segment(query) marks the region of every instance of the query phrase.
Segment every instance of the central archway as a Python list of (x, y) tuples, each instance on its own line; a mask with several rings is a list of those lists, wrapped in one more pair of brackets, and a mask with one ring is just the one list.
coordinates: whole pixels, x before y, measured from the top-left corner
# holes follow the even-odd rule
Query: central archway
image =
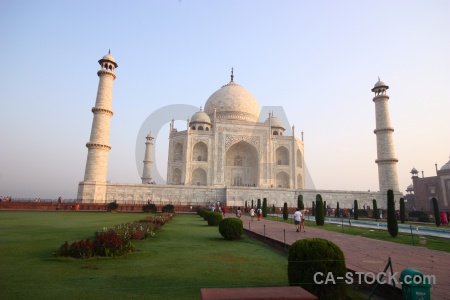
[(225, 174), (225, 181), (227, 185), (234, 186), (259, 186), (259, 154), (255, 147), (248, 143), (243, 141), (242, 141), (235, 144), (228, 149), (226, 153)]

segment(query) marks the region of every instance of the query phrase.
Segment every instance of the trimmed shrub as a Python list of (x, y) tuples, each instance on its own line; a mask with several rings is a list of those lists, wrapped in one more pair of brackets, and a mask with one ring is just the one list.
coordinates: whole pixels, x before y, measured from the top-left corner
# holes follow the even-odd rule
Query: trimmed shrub
[(252, 209), (254, 206), (254, 200), (252, 198), (251, 207)]
[(354, 203), (354, 220), (358, 220), (359, 216), (358, 206), (358, 202), (355, 198)]
[(418, 218), (418, 222), (429, 223), (431, 221), (428, 215), (422, 215)]
[(210, 212), (208, 215), (207, 222), (208, 220), (208, 226), (218, 226), (221, 221), (223, 218), (223, 217), (222, 213), (218, 212)]
[(387, 203), (388, 207), (387, 216), (387, 222), (388, 230), (390, 234), (392, 237), (396, 237), (398, 234), (398, 225), (397, 218), (395, 210), (395, 204), (393, 191), (394, 190), (390, 189), (387, 192)]
[(265, 198), (263, 198), (262, 213), (262, 215), (264, 218), (267, 217), (268, 208), (267, 203), (267, 199)]
[(240, 239), (243, 231), (243, 224), (242, 220), (235, 218), (228, 218), (221, 220), (219, 224), (219, 231), (222, 236), (227, 240), (235, 240)]
[(297, 199), (298, 201), (297, 206), (300, 210), (304, 210), (304, 208), (303, 195), (299, 194), (301, 195), (298, 195), (298, 199)]
[(367, 218), (366, 217), (368, 218), (368, 211), (365, 209), (358, 209), (358, 217), (363, 217)]
[(209, 215), (209, 214), (213, 213), (211, 211), (207, 210), (206, 210), (203, 215), (203, 219), (206, 221), (208, 221)]
[(378, 220), (379, 216), (378, 208), (377, 207), (377, 203), (376, 199), (373, 199), (373, 212), (372, 217), (377, 220)]
[(315, 216), (316, 214), (315, 202), (313, 200), (312, 202), (312, 216)]
[(337, 202), (337, 205), (335, 213), (335, 217), (339, 217), (339, 213), (340, 207), (339, 206), (339, 202)]
[(147, 204), (142, 207), (143, 212), (148, 213), (155, 213), (157, 212), (157, 208), (155, 204)]
[(406, 218), (405, 203), (404, 198), (400, 198), (400, 220), (402, 224), (405, 222)]
[[(336, 280), (339, 277), (345, 278), (347, 272), (344, 255), (341, 249), (335, 244), (328, 240), (319, 238), (309, 238), (295, 241), (289, 249), (288, 264), (288, 274), (289, 284), (292, 286), (298, 285), (315, 295), (320, 299), (345, 299), (347, 292), (347, 285), (344, 280)], [(324, 280), (330, 271), (333, 275), (337, 284), (330, 283), (323, 285), (315, 284), (314, 276), (318, 271), (325, 275), (320, 279)]]
[(286, 202), (284, 202), (283, 211), (283, 218), (284, 220), (288, 220), (288, 207)]
[(162, 207), (162, 212), (165, 213), (172, 213), (176, 212), (174, 210), (174, 206), (175, 205), (169, 204), (166, 205)]
[(317, 194), (316, 197), (316, 214), (315, 218), (316, 222), (316, 225), (321, 226), (325, 225), (324, 224), (324, 209), (323, 202), (322, 198), (320, 194)]
[(261, 208), (261, 199), (258, 199), (257, 202), (257, 209)]
[(441, 223), (440, 220), (440, 215), (439, 211), (438, 202), (436, 198), (434, 197), (433, 196), (432, 201), (434, 210), (434, 214), (435, 222), (436, 226), (439, 227)]
[(426, 216), (427, 214), (423, 211), (412, 211), (408, 213), (408, 216), (411, 218), (418, 218), (422, 216)]
[(198, 208), (197, 210), (197, 214), (201, 217), (205, 216), (204, 215), (207, 211), (206, 209), (202, 208)]
[(116, 201), (115, 201), (108, 203), (107, 208), (107, 210), (108, 212), (117, 210), (119, 205), (118, 205)]

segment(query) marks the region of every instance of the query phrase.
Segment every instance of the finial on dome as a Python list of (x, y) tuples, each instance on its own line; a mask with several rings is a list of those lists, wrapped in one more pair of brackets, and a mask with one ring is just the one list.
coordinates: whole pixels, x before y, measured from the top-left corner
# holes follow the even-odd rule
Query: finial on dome
[(378, 76), (378, 81), (380, 81), (380, 76)]
[(202, 111), (202, 106), (200, 106), (200, 111)]
[(234, 69), (232, 66), (231, 75), (231, 82), (233, 82), (234, 78)]
[(110, 50), (109, 48), (108, 54), (110, 54)]

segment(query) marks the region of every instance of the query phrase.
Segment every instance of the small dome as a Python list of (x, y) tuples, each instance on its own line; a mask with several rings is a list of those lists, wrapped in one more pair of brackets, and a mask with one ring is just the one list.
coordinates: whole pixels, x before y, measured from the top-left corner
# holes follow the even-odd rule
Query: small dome
[(374, 86), (375, 88), (378, 87), (387, 86), (383, 81), (379, 80)]
[(407, 191), (413, 191), (414, 190), (414, 186), (412, 184), (407, 187)]
[(441, 171), (446, 170), (450, 170), (450, 159), (445, 165), (440, 168)]
[(413, 167), (410, 173), (415, 174), (417, 174), (418, 173), (417, 169)]
[(233, 81), (230, 81), (229, 83), (223, 86), (209, 97), (205, 105), (205, 111), (211, 119), (214, 115), (214, 110), (216, 110), (216, 115), (217, 119), (223, 119), (238, 120), (254, 122), (258, 122), (259, 118), (260, 109), (257, 101), (251, 93), (241, 86)]
[(150, 138), (152, 139), (155, 137), (150, 133), (149, 133), (146, 138)]
[(211, 124), (211, 122), (210, 118), (205, 112), (200, 109), (200, 111), (196, 112), (192, 117), (190, 121), (192, 123), (206, 123)]
[(282, 124), (280, 120), (276, 117), (274, 116), (270, 116), (272, 117), (266, 119), (265, 124), (269, 124), (270, 120), (271, 119), (272, 127), (276, 127), (280, 128), (285, 129)]
[(114, 57), (108, 53), (109, 54), (104, 55), (98, 62), (100, 63), (98, 64), (102, 64), (102, 62), (107, 61), (113, 64), (114, 64), (115, 68), (119, 67), (118, 66), (116, 62), (115, 61)]
[(112, 62), (115, 62), (115, 60), (112, 55), (108, 54), (107, 54), (101, 59), (106, 60), (108, 60)]

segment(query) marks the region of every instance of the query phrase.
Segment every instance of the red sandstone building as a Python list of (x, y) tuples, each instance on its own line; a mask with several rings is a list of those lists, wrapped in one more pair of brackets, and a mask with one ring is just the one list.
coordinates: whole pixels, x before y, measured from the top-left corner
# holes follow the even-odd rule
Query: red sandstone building
[(407, 194), (405, 198), (407, 201), (407, 210), (414, 210), (433, 211), (434, 209), (431, 199), (435, 197), (438, 201), (440, 211), (450, 212), (450, 160), (438, 170), (436, 164), (436, 176), (424, 177), (422, 171), (422, 177), (418, 177), (418, 172), (414, 167), (411, 171), (413, 184), (407, 188)]

